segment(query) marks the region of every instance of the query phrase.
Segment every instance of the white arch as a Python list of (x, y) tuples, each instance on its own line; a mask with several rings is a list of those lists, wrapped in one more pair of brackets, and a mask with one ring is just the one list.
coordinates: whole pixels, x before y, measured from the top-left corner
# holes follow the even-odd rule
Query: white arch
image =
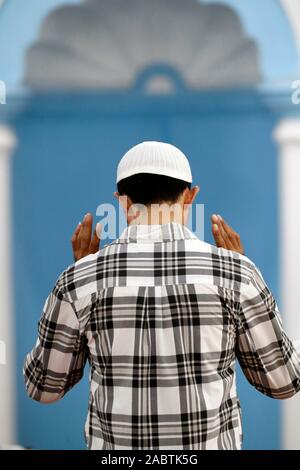
[(208, 5), (196, 0), (152, 0), (127, 0), (125, 9), (123, 0), (108, 2), (104, 0), (85, 0), (80, 5), (64, 6), (53, 10), (44, 20), (38, 37), (27, 52), (25, 67), (25, 84), (34, 89), (125, 89), (133, 86), (140, 73), (151, 66), (164, 64), (178, 71), (189, 87), (197, 89), (214, 88), (224, 88), (237, 85), (242, 86), (257, 84), (261, 79), (259, 55), (256, 43), (246, 35), (238, 15), (233, 9), (220, 3)]

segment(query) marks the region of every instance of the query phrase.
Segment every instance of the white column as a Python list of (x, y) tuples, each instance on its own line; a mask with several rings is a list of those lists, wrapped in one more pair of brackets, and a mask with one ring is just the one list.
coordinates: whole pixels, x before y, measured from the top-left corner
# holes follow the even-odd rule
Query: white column
[(10, 189), (11, 165), (11, 156), (16, 141), (13, 132), (5, 126), (0, 125), (0, 235), (0, 445), (9, 445), (15, 443), (15, 395), (14, 378), (15, 370), (13, 310), (12, 308), (11, 247), (11, 193)]
[[(275, 138), (279, 145), (280, 151), (279, 169), (280, 199), (280, 242), (281, 246), (280, 265), (281, 287), (281, 302), (285, 329), (291, 338), (295, 340), (300, 340), (300, 215), (300, 119), (286, 119), (281, 122), (275, 132)], [(300, 449), (300, 393), (294, 397), (283, 402), (283, 443), (284, 449)]]

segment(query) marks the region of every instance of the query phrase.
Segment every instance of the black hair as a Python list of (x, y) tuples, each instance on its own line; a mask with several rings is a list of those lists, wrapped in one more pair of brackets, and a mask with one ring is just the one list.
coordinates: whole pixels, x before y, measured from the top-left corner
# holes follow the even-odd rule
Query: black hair
[(117, 184), (118, 192), (121, 195), (125, 195), (129, 197), (133, 203), (143, 204), (143, 205), (147, 206), (151, 204), (166, 203), (175, 203), (186, 188), (191, 189), (191, 184), (182, 180), (166, 176), (154, 174), (140, 173), (123, 179)]

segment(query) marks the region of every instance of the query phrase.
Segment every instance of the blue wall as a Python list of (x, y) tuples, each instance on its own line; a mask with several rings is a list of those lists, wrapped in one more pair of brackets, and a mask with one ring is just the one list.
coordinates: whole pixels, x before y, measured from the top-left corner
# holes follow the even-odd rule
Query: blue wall
[[(37, 324), (44, 301), (60, 272), (72, 262), (69, 240), (75, 226), (86, 211), (94, 212), (101, 202), (113, 202), (115, 171), (118, 160), (129, 147), (141, 141), (150, 139), (165, 140), (179, 146), (190, 158), (196, 183), (202, 187), (198, 202), (205, 202), (205, 239), (210, 242), (209, 217), (212, 212), (221, 213), (241, 234), (247, 253), (260, 267), (274, 293), (278, 293), (277, 224), (277, 158), (271, 135), (277, 119), (254, 91), (202, 94), (190, 94), (183, 91), (174, 98), (148, 98), (137, 93), (113, 95), (57, 95), (32, 97), (27, 108), (14, 124), (20, 144), (14, 159), (13, 183), (14, 187), (14, 233), (18, 374), (17, 379), (19, 440), (23, 445), (43, 449), (84, 448), (83, 427), (87, 410), (88, 388), (87, 378), (60, 402), (46, 406), (31, 401), (25, 394), (21, 369), (26, 352), (31, 349), (36, 338)], [(258, 449), (275, 449), (280, 447), (278, 403), (259, 394), (239, 375), (239, 388), (243, 410), (245, 448)]]

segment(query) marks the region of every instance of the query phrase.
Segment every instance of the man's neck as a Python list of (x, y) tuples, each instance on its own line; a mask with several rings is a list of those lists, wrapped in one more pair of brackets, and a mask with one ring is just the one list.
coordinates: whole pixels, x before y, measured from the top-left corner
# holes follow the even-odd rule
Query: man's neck
[(169, 204), (166, 203), (162, 204), (152, 204), (151, 206), (143, 207), (140, 211), (139, 208), (134, 208), (134, 210), (138, 217), (134, 217), (129, 223), (129, 225), (164, 225), (169, 223), (173, 223), (184, 224), (184, 212), (181, 204)]

